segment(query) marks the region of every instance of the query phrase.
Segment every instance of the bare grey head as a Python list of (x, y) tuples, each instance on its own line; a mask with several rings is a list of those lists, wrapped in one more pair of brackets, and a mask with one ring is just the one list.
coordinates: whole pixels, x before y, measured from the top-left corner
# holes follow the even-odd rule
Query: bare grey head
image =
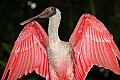
[(33, 17), (26, 20), (21, 23), (20, 24), (20, 25), (24, 25), (28, 23), (37, 18), (49, 18), (57, 14), (57, 12), (60, 13), (60, 12), (57, 8), (53, 7), (49, 7), (47, 8), (43, 11), (43, 12), (38, 15)]
[(47, 8), (42, 12), (40, 17), (38, 18), (48, 18), (54, 16), (56, 13), (56, 8), (54, 7), (49, 7)]

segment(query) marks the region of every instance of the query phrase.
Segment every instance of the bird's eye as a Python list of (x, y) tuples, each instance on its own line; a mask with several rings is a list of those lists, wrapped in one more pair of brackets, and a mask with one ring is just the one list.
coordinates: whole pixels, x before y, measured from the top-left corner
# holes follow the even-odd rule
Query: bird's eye
[(56, 8), (54, 7), (49, 7), (49, 13), (50, 11), (49, 16), (50, 14), (49, 18), (50, 17), (56, 14)]
[(54, 11), (56, 9), (53, 7), (51, 7), (51, 11)]

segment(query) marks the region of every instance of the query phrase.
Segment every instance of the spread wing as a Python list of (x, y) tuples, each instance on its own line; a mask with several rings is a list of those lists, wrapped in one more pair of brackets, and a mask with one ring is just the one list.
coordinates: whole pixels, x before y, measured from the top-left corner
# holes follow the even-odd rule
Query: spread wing
[(48, 37), (47, 35), (41, 26), (40, 24), (35, 21), (33, 21), (26, 25), (19, 35), (19, 36), (15, 42), (14, 46), (11, 53), (10, 57), (7, 64), (3, 75), (1, 80), (4, 80), (9, 69), (10, 69), (9, 76), (8, 75), (8, 80), (17, 80), (17, 79), (22, 77), (25, 73), (26, 76), (27, 74), (32, 72), (34, 69), (38, 75), (39, 74), (44, 77), (46, 77), (48, 73), (48, 68), (47, 53), (45, 48), (46, 48), (48, 41)]
[(117, 62), (116, 56), (118, 56), (120, 60), (120, 53), (114, 41), (112, 36), (106, 28), (102, 22), (101, 22), (92, 15), (90, 14), (83, 14), (78, 22), (78, 23), (74, 31), (71, 36), (69, 41), (73, 47), (74, 56), (75, 64), (76, 78), (77, 80), (81, 80), (85, 79), (86, 76), (89, 71), (93, 65), (97, 65), (104, 68), (109, 69), (115, 73), (118, 74), (120, 74), (120, 68), (118, 63)]

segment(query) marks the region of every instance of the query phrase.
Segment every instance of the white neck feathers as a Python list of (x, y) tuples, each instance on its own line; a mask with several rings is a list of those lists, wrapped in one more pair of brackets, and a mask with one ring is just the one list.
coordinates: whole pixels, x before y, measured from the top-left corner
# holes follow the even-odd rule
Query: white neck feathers
[(58, 29), (60, 24), (61, 18), (61, 13), (57, 8), (56, 10), (56, 14), (53, 16), (49, 18), (49, 25), (48, 29), (49, 41), (53, 43), (60, 40), (58, 34)]

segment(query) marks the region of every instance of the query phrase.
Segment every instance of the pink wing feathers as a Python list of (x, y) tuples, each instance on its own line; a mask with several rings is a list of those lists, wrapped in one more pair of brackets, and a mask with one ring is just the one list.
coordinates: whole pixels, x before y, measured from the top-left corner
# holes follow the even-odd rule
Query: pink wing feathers
[(25, 73), (26, 76), (27, 74), (32, 72), (34, 69), (38, 75), (39, 74), (44, 77), (46, 77), (48, 73), (48, 66), (47, 53), (45, 48), (46, 48), (48, 41), (48, 37), (47, 35), (41, 26), (40, 24), (35, 21), (33, 21), (26, 25), (19, 35), (18, 39), (16, 40), (13, 48), (9, 59), (7, 64), (3, 75), (1, 80), (4, 80), (7, 73), (10, 68), (10, 74), (9, 72), (8, 80), (17, 80), (17, 79), (22, 77)]
[(120, 60), (120, 53), (115, 43), (114, 43), (112, 35), (109, 32), (104, 25), (104, 24), (95, 18), (93, 15), (89, 14), (83, 14), (78, 23), (74, 31), (71, 36), (69, 41), (73, 47), (74, 56), (75, 64), (75, 70), (76, 80), (84, 80), (87, 74), (93, 65), (97, 65), (103, 67), (112, 71), (117, 74), (120, 74), (120, 68), (118, 63), (117, 62), (116, 56), (118, 56)]

